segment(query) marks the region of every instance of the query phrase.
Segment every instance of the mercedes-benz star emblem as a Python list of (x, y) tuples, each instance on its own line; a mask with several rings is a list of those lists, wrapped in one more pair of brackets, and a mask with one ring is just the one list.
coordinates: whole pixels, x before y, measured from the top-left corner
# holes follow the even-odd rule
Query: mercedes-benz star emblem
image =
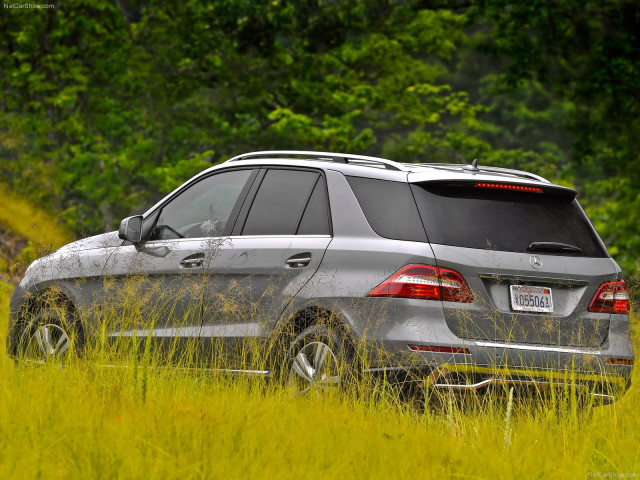
[(530, 262), (531, 266), (535, 269), (539, 269), (542, 267), (542, 263), (540, 258), (538, 256), (534, 255), (530, 257)]

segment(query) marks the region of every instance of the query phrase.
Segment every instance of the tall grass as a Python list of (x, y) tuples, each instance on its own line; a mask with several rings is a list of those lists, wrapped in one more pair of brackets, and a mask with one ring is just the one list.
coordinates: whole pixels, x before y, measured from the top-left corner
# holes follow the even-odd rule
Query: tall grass
[[(536, 411), (514, 408), (512, 402), (479, 411), (420, 411), (393, 400), (393, 396), (360, 396), (292, 397), (286, 389), (255, 379), (232, 379), (204, 370), (150, 369), (150, 354), (139, 339), (139, 355), (132, 357), (128, 368), (104, 368), (90, 356), (63, 366), (16, 366), (8, 356), (0, 354), (0, 478), (409, 478), (588, 478), (588, 474), (640, 473), (640, 395), (635, 384), (619, 403), (594, 409), (590, 416), (574, 411)], [(0, 341), (4, 343), (10, 286), (3, 284), (0, 289)], [(639, 333), (634, 328), (636, 348)]]

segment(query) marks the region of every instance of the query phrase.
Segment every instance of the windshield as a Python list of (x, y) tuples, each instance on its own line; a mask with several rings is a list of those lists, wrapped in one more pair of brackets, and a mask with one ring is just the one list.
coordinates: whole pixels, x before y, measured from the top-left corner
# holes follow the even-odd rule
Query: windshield
[(572, 196), (564, 194), (517, 192), (476, 188), (469, 186), (423, 183), (411, 185), (430, 243), (481, 249), (492, 249), (500, 251), (530, 252), (544, 246), (544, 253), (593, 257), (605, 257), (609, 256), (579, 204)]

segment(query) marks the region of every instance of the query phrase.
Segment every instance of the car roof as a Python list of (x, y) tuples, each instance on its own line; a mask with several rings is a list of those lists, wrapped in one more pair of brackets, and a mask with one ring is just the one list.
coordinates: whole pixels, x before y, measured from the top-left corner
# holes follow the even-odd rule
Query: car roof
[(330, 152), (284, 150), (260, 151), (242, 154), (228, 160), (219, 166), (242, 165), (274, 165), (313, 166), (340, 171), (345, 174), (350, 175), (409, 182), (414, 183), (432, 181), (458, 181), (503, 182), (559, 188), (563, 190), (574, 191), (571, 189), (553, 184), (548, 179), (526, 171), (481, 165), (476, 159), (471, 164), (437, 163), (404, 163), (377, 157)]
[(377, 157), (330, 152), (283, 150), (259, 151), (242, 154), (204, 170), (171, 192), (144, 213), (145, 217), (155, 211), (160, 205), (183, 189), (187, 183), (191, 183), (217, 170), (238, 166), (284, 166), (313, 167), (339, 171), (346, 175), (414, 183), (438, 181), (445, 182), (467, 181), (486, 182), (504, 182), (553, 188), (575, 195), (575, 190), (552, 183), (540, 176), (525, 171), (480, 165), (475, 159), (472, 164), (424, 163), (403, 163)]

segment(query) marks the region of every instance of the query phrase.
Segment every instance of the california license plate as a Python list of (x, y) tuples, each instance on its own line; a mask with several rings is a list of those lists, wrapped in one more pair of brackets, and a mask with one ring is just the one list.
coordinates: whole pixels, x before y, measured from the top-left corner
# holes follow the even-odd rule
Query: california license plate
[(510, 285), (511, 304), (513, 311), (538, 312), (542, 312), (546, 313), (553, 312), (552, 290), (547, 287), (512, 285)]

